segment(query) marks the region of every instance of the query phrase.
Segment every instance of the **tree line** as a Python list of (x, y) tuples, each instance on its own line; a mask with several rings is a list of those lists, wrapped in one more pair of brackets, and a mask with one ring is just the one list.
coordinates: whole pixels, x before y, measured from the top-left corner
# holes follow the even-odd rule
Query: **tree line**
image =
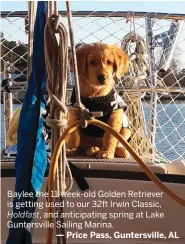
[(28, 45), (20, 42), (12, 41), (13, 40), (9, 41), (8, 40), (4, 38), (4, 33), (0, 32), (1, 42), (0, 46), (1, 52), (1, 67), (0, 72), (2, 73), (4, 70), (4, 68), (6, 61), (10, 61), (9, 62), (15, 69), (15, 73), (19, 73), (19, 71), (21, 71), (26, 68), (27, 64), (27, 53)]
[[(25, 70), (27, 66), (27, 61), (26, 63), (27, 57), (27, 53), (28, 45), (20, 42), (13, 41), (9, 41), (4, 37), (4, 33), (2, 31), (0, 34), (1, 38), (1, 42), (0, 46), (1, 52), (1, 70), (0, 68), (1, 74), (4, 70), (5, 61), (9, 61), (10, 65), (11, 63), (15, 69), (15, 73), (19, 73), (19, 71), (21, 71)], [(175, 60), (172, 60), (170, 68), (165, 72), (158, 72), (158, 76), (162, 79), (164, 84), (168, 86), (173, 86), (171, 85), (185, 87), (185, 68), (184, 68), (179, 72), (176, 71), (179, 64), (178, 60), (173, 59)]]

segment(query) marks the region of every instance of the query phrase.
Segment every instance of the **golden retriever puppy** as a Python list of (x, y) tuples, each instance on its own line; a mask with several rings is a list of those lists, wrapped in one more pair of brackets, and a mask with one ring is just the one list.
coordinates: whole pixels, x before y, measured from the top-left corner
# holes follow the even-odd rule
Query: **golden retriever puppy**
[[(128, 120), (125, 113), (126, 105), (122, 99), (117, 93), (114, 88), (115, 80), (120, 79), (128, 69), (128, 57), (118, 46), (101, 43), (94, 43), (92, 44), (83, 44), (76, 50), (78, 69), (81, 100), (82, 103), (90, 112), (95, 111), (103, 111), (103, 117), (96, 118), (108, 124), (117, 131), (127, 140), (130, 138), (131, 134), (128, 124)], [(74, 156), (80, 150), (85, 150), (88, 156), (96, 156), (100, 158), (112, 159), (116, 156), (125, 158), (129, 155), (123, 146), (118, 143), (117, 139), (110, 134), (110, 133), (92, 125), (90, 125), (86, 128), (79, 128), (71, 134), (70, 134), (66, 140), (67, 148), (67, 156)], [(78, 118), (76, 109), (72, 108), (69, 111), (68, 123), (70, 124), (77, 120)], [(76, 101), (75, 96), (75, 90), (74, 88), (71, 100), (72, 105), (74, 105)]]

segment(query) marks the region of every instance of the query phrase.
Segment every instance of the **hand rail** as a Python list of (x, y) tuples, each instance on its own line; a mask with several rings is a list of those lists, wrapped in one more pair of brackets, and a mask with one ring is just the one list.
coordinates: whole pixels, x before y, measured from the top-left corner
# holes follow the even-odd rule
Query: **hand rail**
[[(121, 17), (128, 18), (128, 14), (130, 18), (131, 17), (133, 16), (138, 18), (142, 18), (147, 16), (152, 18), (159, 19), (165, 19), (180, 20), (184, 20), (185, 18), (185, 14), (171, 13), (172, 14), (166, 13), (148, 12), (144, 12), (124, 11), (73, 11), (72, 14), (73, 17), (83, 17), (87, 16), (92, 17)], [(1, 18), (12, 17), (25, 17), (29, 14), (28, 13), (27, 11), (1, 11), (0, 14), (1, 14)], [(59, 11), (59, 13), (62, 17), (63, 16), (67, 17), (67, 11)]]

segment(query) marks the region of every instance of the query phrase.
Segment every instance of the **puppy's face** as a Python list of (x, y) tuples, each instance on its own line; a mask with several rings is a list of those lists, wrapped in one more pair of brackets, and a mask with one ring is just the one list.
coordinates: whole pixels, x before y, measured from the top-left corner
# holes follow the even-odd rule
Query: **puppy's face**
[(128, 58), (126, 54), (118, 47), (113, 45), (109, 45), (101, 43), (95, 43), (93, 44), (86, 44), (81, 47), (77, 49), (76, 54), (77, 52), (77, 58), (79, 78), (81, 84), (79, 85), (83, 86), (83, 82), (87, 82), (89, 86), (96, 88), (109, 86), (111, 90), (115, 82), (115, 79), (119, 79), (123, 76), (127, 69), (128, 65)]

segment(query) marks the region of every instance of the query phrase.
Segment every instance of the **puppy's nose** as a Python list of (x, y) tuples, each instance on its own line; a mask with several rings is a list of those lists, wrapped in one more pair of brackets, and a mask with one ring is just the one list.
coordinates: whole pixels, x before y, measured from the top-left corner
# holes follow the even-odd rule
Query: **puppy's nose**
[(99, 83), (104, 83), (105, 79), (106, 81), (106, 76), (104, 74), (101, 74), (97, 75), (97, 79), (101, 82)]

